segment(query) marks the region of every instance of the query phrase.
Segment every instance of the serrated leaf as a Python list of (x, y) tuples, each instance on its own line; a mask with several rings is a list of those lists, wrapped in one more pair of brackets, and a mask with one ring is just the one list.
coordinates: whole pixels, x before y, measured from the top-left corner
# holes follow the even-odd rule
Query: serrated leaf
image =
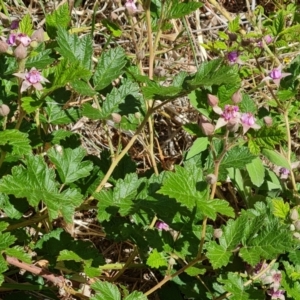
[(187, 155), (186, 159), (188, 159), (202, 152), (207, 149), (207, 147), (209, 144), (208, 138), (207, 137), (203, 137), (201, 138), (197, 138), (193, 143), (193, 144), (189, 150), (189, 151)]
[(53, 52), (49, 49), (45, 49), (47, 50), (42, 51), (35, 55), (30, 55), (26, 61), (26, 65), (25, 63), (26, 68), (30, 69), (30, 68), (34, 67), (38, 69), (44, 69), (54, 61), (54, 58), (50, 57), (50, 54)]
[(224, 169), (233, 167), (234, 168), (242, 169), (244, 168), (246, 164), (251, 163), (254, 158), (256, 158), (257, 157), (250, 153), (248, 148), (246, 147), (239, 146), (233, 148), (226, 153), (220, 165), (220, 169)]
[(31, 148), (29, 139), (27, 134), (19, 131), (15, 129), (8, 129), (0, 132), (0, 145), (3, 146), (7, 145), (9, 146), (6, 150), (6, 152), (12, 153), (14, 155), (25, 155), (31, 153)]
[(91, 288), (95, 290), (96, 291), (96, 295), (90, 298), (92, 300), (121, 300), (121, 295), (117, 287), (113, 284), (106, 281), (97, 281), (91, 285)]
[(148, 265), (152, 268), (168, 267), (168, 263), (166, 259), (163, 255), (163, 254), (158, 252), (157, 249), (153, 249), (153, 250), (150, 254), (147, 260), (147, 265)]
[(60, 129), (51, 133), (51, 142), (53, 145), (58, 144), (60, 144), (61, 141), (66, 139), (66, 138), (71, 136), (75, 134), (73, 132), (61, 129)]
[(18, 210), (11, 202), (8, 196), (5, 194), (0, 193), (0, 206), (1, 208), (9, 218), (14, 219), (19, 219), (23, 216), (24, 212)]
[(25, 97), (22, 97), (21, 101), (21, 105), (22, 107), (27, 113), (31, 113), (35, 111), (40, 107), (41, 107), (44, 102), (44, 100), (38, 100), (33, 98), (29, 96)]
[(46, 15), (46, 26), (47, 32), (50, 38), (54, 39), (56, 36), (57, 31), (59, 27), (66, 29), (67, 29), (69, 25), (71, 20), (70, 13), (68, 5), (68, 3), (64, 3), (64, 4), (60, 6), (51, 14)]
[(220, 245), (219, 245), (214, 241), (210, 242), (206, 245), (207, 252), (206, 255), (208, 258), (214, 269), (217, 269), (223, 266), (226, 266), (229, 262), (230, 258), (232, 254), (230, 251), (226, 251), (226, 249)]
[(29, 264), (31, 263), (31, 256), (27, 253), (24, 250), (21, 246), (14, 246), (13, 248), (9, 248), (5, 250), (5, 253), (10, 256)]
[(260, 131), (255, 131), (250, 138), (251, 138), (253, 144), (254, 143), (255, 143), (255, 147), (261, 147), (270, 149), (274, 149), (274, 145), (275, 146), (279, 144), (284, 140), (286, 139), (285, 134), (281, 129), (273, 127), (264, 127), (259, 130)]
[(12, 194), (17, 198), (26, 198), (29, 204), (36, 207), (42, 200), (48, 207), (50, 219), (58, 218), (60, 212), (64, 216), (67, 222), (72, 223), (72, 214), (73, 214), (76, 206), (82, 202), (82, 195), (76, 190), (68, 189), (59, 194), (58, 185), (55, 179), (55, 173), (53, 169), (49, 169), (43, 160), (43, 158), (39, 156), (28, 156), (24, 162), (26, 166), (16, 166), (12, 168), (12, 174), (4, 176), (0, 181), (0, 192), (8, 194)]
[(41, 121), (49, 124), (56, 125), (62, 125), (71, 123), (75, 123), (80, 117), (79, 110), (74, 108), (66, 109), (62, 109), (62, 107), (60, 104), (50, 100), (51, 101), (47, 101), (47, 105), (44, 109), (45, 112), (47, 116), (40, 116)]
[(92, 120), (99, 120), (104, 119), (103, 116), (103, 115), (99, 109), (93, 108), (91, 104), (87, 103), (84, 103), (82, 109), (82, 114), (86, 117)]
[(90, 173), (93, 167), (92, 162), (88, 161), (82, 161), (86, 154), (86, 152), (83, 148), (79, 147), (80, 148), (72, 149), (69, 148), (65, 149), (60, 150), (62, 151), (56, 151), (53, 147), (47, 153), (51, 161), (56, 167), (58, 173), (62, 182), (65, 184), (69, 184), (81, 178), (87, 177)]
[(246, 168), (247, 170), (252, 183), (253, 184), (258, 187), (260, 187), (264, 181), (265, 173), (265, 169), (263, 164), (260, 158), (258, 157), (254, 159), (253, 159), (251, 163), (246, 165)]
[(240, 19), (239, 14), (235, 19), (229, 22), (228, 27), (229, 31), (233, 33), (238, 31), (240, 28)]
[(294, 265), (299, 265), (300, 267), (300, 253), (299, 249), (297, 250), (290, 251), (288, 255), (290, 260)]
[(1, 252), (6, 251), (15, 241), (17, 239), (8, 232), (6, 232), (4, 233), (0, 233), (0, 250)]
[(290, 207), (288, 202), (285, 202), (281, 199), (272, 199), (272, 204), (273, 208), (272, 213), (273, 211), (274, 216), (278, 217), (284, 220), (288, 215), (290, 211)]
[(73, 251), (67, 250), (63, 250), (61, 251), (60, 252), (58, 258), (57, 256), (57, 261), (74, 260), (72, 261), (80, 262), (84, 260), (77, 254)]
[(190, 176), (188, 171), (183, 168), (179, 166), (176, 166), (176, 172), (169, 174), (168, 178), (164, 182), (163, 186), (161, 188), (158, 193), (169, 196), (190, 209), (194, 208), (197, 200), (199, 199), (199, 195), (195, 188), (196, 183), (194, 179)]
[(255, 103), (250, 97), (248, 94), (243, 93), (242, 95), (242, 99), (241, 103), (239, 103), (240, 110), (243, 112), (249, 112), (255, 114), (257, 110)]
[(274, 150), (267, 149), (263, 149), (262, 152), (262, 154), (266, 156), (272, 163), (278, 166), (283, 167), (289, 170), (291, 169), (290, 165), (287, 159), (281, 155), (281, 154)]
[(224, 289), (229, 292), (233, 294), (232, 295), (229, 299), (238, 300), (245, 300), (249, 299), (249, 295), (246, 293), (244, 283), (240, 275), (235, 273), (229, 272), (226, 277), (228, 278), (222, 278), (218, 279), (218, 281), (224, 284)]
[(185, 270), (185, 274), (186, 273), (190, 276), (195, 276), (202, 275), (206, 273), (206, 269), (205, 268), (189, 267), (189, 268)]
[(71, 61), (75, 61), (80, 63), (86, 70), (90, 70), (91, 68), (93, 48), (92, 40), (90, 35), (85, 35), (80, 38), (75, 34), (69, 34), (68, 31), (60, 27), (57, 33), (57, 42), (60, 47), (56, 49), (62, 56)]
[(135, 291), (129, 295), (128, 296), (123, 299), (125, 300), (146, 300), (148, 299), (147, 296), (142, 293), (142, 292)]
[(169, 2), (169, 9), (166, 14), (166, 18), (169, 19), (176, 19), (184, 17), (186, 15), (187, 15), (201, 7), (202, 7), (203, 4), (199, 2), (191, 2), (181, 3), (177, 0), (171, 0), (173, 1)]
[(212, 61), (202, 63), (199, 67), (198, 70), (193, 79), (188, 81), (188, 83), (191, 87), (195, 88), (203, 86), (219, 85), (224, 84), (236, 84), (240, 82), (240, 79), (236, 67), (222, 65), (223, 63), (222, 59), (210, 60)]
[(162, 86), (155, 82), (152, 82), (146, 86), (142, 88), (143, 94), (146, 99), (155, 99), (166, 100), (174, 98), (177, 98), (182, 90), (183, 92), (183, 87), (171, 86)]
[(270, 28), (272, 29), (274, 36), (275, 36), (279, 35), (284, 28), (285, 26), (285, 20), (284, 15), (282, 10), (281, 10), (276, 14), (276, 18), (273, 19), (273, 27)]
[(108, 19), (105, 19), (101, 21), (104, 26), (109, 30), (114, 37), (120, 37), (122, 34), (122, 29), (118, 26), (119, 25), (113, 22)]
[[(210, 213), (205, 214), (212, 219), (215, 220), (216, 216), (217, 213), (230, 217), (234, 217), (235, 215), (234, 211), (233, 209), (227, 201), (218, 199), (215, 199), (211, 200), (206, 200), (207, 205), (208, 209), (209, 207)], [(200, 203), (200, 202), (204, 203), (205, 200), (203, 200), (197, 202), (201, 210), (202, 207)]]
[(189, 124), (185, 124), (182, 126), (185, 131), (191, 135), (194, 135), (199, 136), (203, 135), (200, 128), (198, 124), (194, 123), (187, 123)]
[(7, 263), (2, 255), (0, 257), (0, 286), (2, 286), (2, 284), (4, 281), (4, 276), (2, 275), (6, 270), (7, 272), (8, 268)]
[(70, 83), (73, 89), (79, 94), (80, 94), (84, 96), (89, 96), (91, 97), (95, 95), (96, 93), (87, 83), (81, 80), (76, 79), (70, 82)]
[(97, 277), (101, 275), (101, 270), (99, 268), (91, 267), (87, 265), (84, 265), (84, 269), (83, 271), (86, 275), (87, 276), (91, 278)]
[(32, 35), (33, 31), (33, 27), (31, 18), (30, 14), (26, 14), (22, 19), (19, 24), (18, 30), (22, 33), (28, 35), (30, 37)]
[(94, 86), (95, 90), (101, 90), (110, 85), (112, 81), (120, 76), (124, 71), (123, 69), (127, 62), (126, 58), (125, 53), (122, 47), (117, 47), (108, 50), (108, 51), (102, 53), (99, 59), (93, 78)]

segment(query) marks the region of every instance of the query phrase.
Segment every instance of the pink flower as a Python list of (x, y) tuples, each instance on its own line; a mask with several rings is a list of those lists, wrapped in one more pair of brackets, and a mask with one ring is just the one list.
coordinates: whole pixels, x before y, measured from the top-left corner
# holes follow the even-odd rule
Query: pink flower
[(22, 85), (21, 88), (21, 93), (26, 90), (31, 86), (32, 86), (37, 90), (42, 90), (42, 88), (43, 88), (41, 83), (48, 82), (49, 82), (47, 79), (42, 76), (40, 72), (33, 67), (29, 72), (20, 73), (16, 73), (12, 74), (14, 75), (22, 79), (23, 79)]
[[(265, 37), (263, 38), (266, 44), (270, 44), (273, 40), (272, 36), (268, 35), (265, 35), (267, 36), (263, 36)], [(263, 46), (262, 41), (259, 41), (257, 45), (258, 45), (258, 47), (262, 48)]]
[(284, 292), (286, 291), (282, 290), (277, 290), (271, 289), (267, 291), (268, 295), (272, 296), (271, 297), (271, 299), (277, 300), (277, 299), (281, 300), (285, 300)]
[(238, 57), (239, 56), (237, 51), (233, 51), (229, 52), (227, 56), (228, 60), (231, 64), (233, 64), (237, 61)]
[(130, 15), (132, 15), (138, 11), (137, 6), (135, 4), (133, 0), (127, 0), (125, 4), (125, 7)]
[(278, 87), (280, 84), (281, 79), (290, 75), (292, 74), (290, 73), (282, 73), (281, 69), (281, 65), (280, 67), (276, 68), (269, 72), (269, 76), (266, 77), (262, 80), (264, 81), (268, 80), (272, 80)]
[(162, 221), (157, 221), (155, 227), (160, 230), (167, 230), (165, 231), (169, 230), (169, 225), (166, 223)]
[(277, 291), (279, 289), (281, 282), (282, 276), (280, 271), (272, 270), (266, 274), (264, 274), (261, 278), (263, 284), (270, 284), (270, 288), (271, 288), (275, 291)]
[(256, 129), (260, 129), (260, 127), (262, 127), (255, 123), (256, 119), (254, 117), (252, 113), (243, 113), (241, 116), (240, 120), (242, 124), (243, 130), (243, 134), (244, 134), (251, 128)]
[(13, 46), (20, 45), (18, 44), (22, 43), (22, 45), (26, 47), (31, 43), (31, 40), (26, 34), (20, 33), (17, 34), (13, 33), (11, 34), (10, 34), (7, 41), (8, 45)]
[(212, 108), (216, 113), (220, 115), (220, 117), (217, 122), (215, 129), (216, 130), (226, 125), (228, 129), (232, 131), (236, 131), (240, 122), (240, 115), (238, 106), (230, 105), (225, 105), (224, 110), (217, 106)]

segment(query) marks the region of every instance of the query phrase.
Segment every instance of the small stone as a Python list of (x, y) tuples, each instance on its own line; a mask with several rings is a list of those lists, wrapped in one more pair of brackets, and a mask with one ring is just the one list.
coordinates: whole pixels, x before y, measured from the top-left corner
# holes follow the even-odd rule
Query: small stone
[(298, 210), (294, 208), (294, 209), (291, 210), (290, 214), (290, 218), (292, 221), (296, 221), (299, 220), (299, 215)]

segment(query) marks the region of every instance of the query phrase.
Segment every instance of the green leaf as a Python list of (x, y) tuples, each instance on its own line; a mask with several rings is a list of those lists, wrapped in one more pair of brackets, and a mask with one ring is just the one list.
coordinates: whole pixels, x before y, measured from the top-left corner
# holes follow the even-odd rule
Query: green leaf
[(266, 156), (269, 160), (269, 161), (278, 166), (283, 167), (289, 170), (291, 170), (290, 164), (289, 164), (288, 160), (275, 150), (263, 149), (262, 152), (262, 154)]
[(199, 192), (197, 192), (195, 188), (196, 184), (194, 178), (189, 175), (189, 171), (179, 166), (175, 166), (175, 173), (170, 173), (168, 177), (167, 177), (158, 193), (169, 196), (169, 197), (173, 198), (178, 202), (190, 209), (194, 208), (199, 198)]
[(0, 206), (1, 208), (9, 218), (14, 219), (19, 219), (24, 215), (24, 211), (19, 211), (18, 208), (15, 207), (14, 203), (11, 202), (13, 201), (9, 199), (8, 195), (0, 193)]
[(299, 265), (300, 267), (300, 253), (299, 248), (298, 250), (294, 250), (289, 252), (288, 256), (290, 260), (294, 265)]
[(242, 99), (241, 103), (239, 103), (240, 110), (243, 112), (249, 112), (255, 114), (257, 110), (255, 103), (256, 102), (252, 100), (248, 94), (243, 93), (242, 95)]
[(198, 124), (194, 123), (187, 123), (182, 126), (185, 131), (191, 135), (201, 136), (203, 135), (200, 128)]
[(1, 254), (0, 259), (0, 283), (1, 287), (3, 282), (4, 282), (4, 276), (2, 274), (9, 269), (8, 268), (8, 267), (6, 262), (3, 256)]
[(256, 156), (252, 155), (247, 147), (238, 146), (233, 148), (226, 153), (220, 165), (220, 168), (224, 169), (233, 167), (234, 168), (242, 169), (244, 168), (246, 164), (251, 163), (254, 158), (256, 158)]
[(146, 99), (155, 99), (166, 100), (174, 98), (177, 98), (182, 91), (182, 87), (172, 86), (162, 86), (155, 82), (151, 82), (146, 86), (142, 88), (143, 94)]
[(153, 250), (150, 254), (147, 260), (147, 265), (148, 265), (152, 268), (154, 268), (167, 267), (168, 265), (167, 259), (163, 256), (163, 254), (158, 252), (157, 249), (153, 249)]
[(80, 117), (79, 112), (80, 111), (74, 108), (66, 109), (62, 109), (61, 105), (48, 98), (47, 105), (44, 109), (45, 112), (47, 116), (41, 115), (40, 117), (41, 121), (49, 124), (56, 125), (62, 125), (71, 123), (75, 123)]
[(75, 61), (80, 63), (86, 70), (91, 70), (92, 59), (93, 47), (92, 40), (90, 35), (86, 35), (80, 38), (75, 34), (69, 34), (68, 31), (61, 27), (57, 32), (57, 42), (60, 47), (56, 49), (62, 56), (71, 61)]
[(209, 144), (208, 138), (207, 137), (203, 137), (201, 138), (197, 138), (193, 143), (193, 144), (189, 150), (189, 151), (187, 155), (186, 159), (188, 159), (202, 152), (207, 149), (207, 147)]
[(186, 273), (190, 276), (195, 276), (202, 275), (206, 273), (206, 269), (205, 268), (189, 267), (189, 268), (185, 270), (185, 274)]
[(273, 127), (264, 127), (259, 130), (254, 132), (250, 137), (250, 141), (255, 144), (253, 146), (257, 147), (261, 147), (270, 149), (274, 149), (274, 146), (278, 145), (284, 140), (286, 140), (285, 134), (281, 129)]
[(127, 62), (125, 53), (122, 47), (116, 47), (102, 53), (99, 59), (93, 78), (94, 86), (95, 90), (101, 90), (103, 89), (112, 83), (112, 81), (122, 75), (124, 71), (123, 69)]
[(18, 32), (20, 32), (29, 36), (30, 37), (32, 35), (33, 31), (33, 27), (31, 18), (30, 14), (26, 14), (22, 19), (20, 23), (19, 22)]
[(91, 278), (98, 277), (101, 275), (101, 270), (99, 268), (91, 267), (85, 264), (84, 267), (83, 271), (86, 275), (87, 276)]
[(92, 300), (121, 300), (121, 295), (117, 287), (113, 284), (106, 281), (97, 281), (91, 285), (91, 288), (95, 290), (96, 291), (96, 295), (90, 298)]
[(81, 178), (87, 177), (90, 173), (93, 168), (92, 161), (86, 161), (82, 162), (82, 161), (86, 154), (86, 152), (83, 148), (79, 147), (80, 148), (72, 149), (69, 148), (65, 149), (60, 150), (62, 151), (57, 151), (52, 147), (47, 153), (50, 160), (54, 164), (62, 182), (65, 184), (69, 184)]
[(68, 3), (64, 3), (64, 4), (60, 6), (51, 14), (47, 14), (46, 17), (46, 26), (47, 32), (50, 38), (53, 39), (56, 37), (56, 34), (59, 27), (66, 29), (67, 29), (71, 21), (70, 13), (68, 5)]
[(206, 247), (207, 251), (206, 255), (208, 258), (214, 269), (217, 269), (223, 266), (226, 266), (229, 262), (230, 258), (232, 254), (230, 251), (226, 251), (226, 248), (222, 247), (222, 246), (217, 244), (215, 241), (210, 241), (212, 242), (207, 243)]
[(73, 89), (79, 94), (85, 96), (93, 97), (96, 93), (87, 83), (81, 80), (76, 79), (70, 82), (70, 83)]
[(222, 65), (223, 61), (222, 59), (210, 60), (212, 61), (202, 63), (199, 67), (197, 72), (192, 80), (188, 81), (188, 83), (191, 87), (195, 88), (203, 86), (219, 85), (224, 84), (232, 84), (239, 83), (240, 79), (238, 74), (238, 70), (236, 66), (226, 66)]
[(13, 248), (9, 248), (5, 250), (5, 253), (10, 256), (29, 264), (31, 263), (31, 256), (27, 253), (24, 250), (21, 246), (14, 246)]
[(66, 139), (66, 138), (71, 136), (75, 134), (70, 131), (64, 130), (62, 128), (51, 133), (51, 142), (53, 145), (58, 144), (60, 144), (61, 141)]
[(275, 36), (279, 35), (284, 28), (285, 26), (285, 18), (282, 10), (281, 10), (276, 14), (276, 18), (273, 19), (273, 27), (270, 28), (272, 29), (274, 36)]
[(229, 22), (228, 27), (229, 31), (232, 33), (233, 33), (237, 32), (240, 28), (240, 17), (238, 14), (237, 17), (233, 20)]
[(105, 19), (101, 21), (104, 26), (109, 30), (114, 37), (120, 37), (122, 34), (122, 29), (118, 26), (119, 25), (113, 22), (108, 19)]
[(30, 69), (30, 68), (34, 67), (38, 69), (44, 69), (54, 61), (54, 58), (50, 57), (50, 54), (53, 52), (49, 49), (47, 49), (45, 50), (40, 52), (34, 55), (31, 54), (26, 61), (26, 65), (25, 63), (26, 68)]
[(166, 17), (168, 19), (176, 19), (184, 17), (184, 16), (189, 14), (201, 7), (202, 7), (203, 4), (199, 2), (189, 2), (181, 3), (177, 0), (171, 0), (173, 1), (169, 1), (169, 10), (167, 10)]
[[(229, 217), (234, 217), (235, 215), (233, 208), (228, 205), (230, 205), (227, 201), (218, 199), (208, 200), (206, 200), (202, 198), (197, 201), (198, 207), (199, 205), (200, 211), (202, 208), (203, 213), (209, 217), (210, 218), (214, 220), (216, 219), (216, 214), (220, 214), (225, 215)], [(204, 209), (204, 206), (206, 206), (206, 209)]]
[(9, 248), (15, 241), (17, 239), (8, 232), (4, 232), (6, 233), (0, 233), (0, 251), (3, 252), (1, 251), (6, 251), (8, 247)]
[(252, 183), (253, 184), (258, 187), (260, 187), (264, 181), (265, 173), (265, 169), (263, 164), (260, 158), (258, 157), (254, 159), (253, 159), (251, 163), (246, 165), (246, 168), (247, 170)]
[(288, 216), (290, 211), (290, 207), (288, 202), (285, 202), (281, 199), (272, 199), (273, 213), (273, 215), (282, 219), (285, 220), (287, 216)]
[(22, 97), (21, 101), (21, 105), (22, 107), (27, 113), (31, 113), (35, 111), (40, 107), (41, 107), (44, 102), (44, 100), (38, 100), (33, 98), (29, 96), (25, 97)]
[(142, 292), (135, 291), (129, 295), (128, 296), (123, 299), (125, 300), (146, 300), (148, 299), (147, 296), (142, 293)]
[(12, 174), (4, 176), (0, 181), (0, 192), (8, 194), (12, 194), (17, 198), (26, 198), (30, 205), (36, 207), (42, 200), (48, 207), (50, 219), (58, 218), (60, 212), (65, 218), (67, 222), (72, 223), (72, 215), (75, 211), (75, 207), (82, 203), (82, 197), (77, 190), (68, 189), (59, 194), (58, 185), (55, 179), (55, 173), (53, 169), (49, 169), (41, 156), (29, 156), (24, 161), (26, 168), (22, 165), (16, 166), (12, 168)]
[(7, 230), (7, 228), (9, 225), (9, 223), (1, 221), (0, 224), (0, 232), (4, 231), (6, 228)]
[(82, 109), (82, 114), (86, 117), (92, 120), (99, 120), (103, 119), (103, 115), (100, 110), (93, 107), (92, 106), (92, 105), (88, 103), (84, 103)]
[(0, 132), (0, 146), (4, 146), (8, 145), (10, 147), (7, 147), (6, 152), (12, 153), (12, 154), (17, 156), (20, 155), (25, 155), (31, 153), (31, 148), (29, 139), (27, 134), (19, 131), (15, 129), (8, 129)]
[(224, 284), (224, 289), (229, 292), (233, 294), (230, 297), (230, 299), (235, 300), (245, 300), (249, 299), (249, 295), (246, 293), (244, 284), (243, 280), (240, 275), (235, 273), (230, 272), (226, 274), (226, 279), (221, 278), (217, 280), (219, 281), (219, 282)]
[(69, 260), (77, 262), (82, 262), (83, 260), (80, 256), (73, 251), (67, 250), (63, 250), (61, 251), (60, 252), (58, 258), (57, 256), (57, 261), (67, 261)]

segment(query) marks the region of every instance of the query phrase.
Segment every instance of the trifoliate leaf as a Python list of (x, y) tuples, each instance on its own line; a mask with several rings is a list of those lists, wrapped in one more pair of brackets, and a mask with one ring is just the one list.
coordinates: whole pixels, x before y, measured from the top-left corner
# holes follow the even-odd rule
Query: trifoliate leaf
[(121, 300), (121, 295), (117, 287), (113, 284), (106, 281), (97, 281), (91, 285), (91, 288), (95, 290), (96, 293), (97, 294), (89, 299), (93, 300)]
[(8, 145), (10, 147), (7, 147), (6, 152), (12, 153), (14, 155), (25, 155), (31, 153), (31, 149), (30, 142), (27, 136), (29, 136), (27, 134), (14, 129), (8, 129), (0, 132), (0, 146), (4, 146)]
[(80, 148), (73, 149), (67, 148), (60, 151), (55, 150), (55, 148), (51, 148), (47, 153), (51, 161), (56, 167), (58, 173), (62, 182), (65, 184), (69, 184), (81, 178), (87, 177), (90, 173), (93, 167), (92, 163), (89, 161), (82, 161), (86, 154), (86, 152), (83, 148), (79, 147)]
[(163, 254), (158, 252), (157, 249), (154, 249), (150, 254), (147, 260), (147, 265), (148, 265), (153, 268), (167, 267), (168, 265), (167, 259), (163, 256)]

